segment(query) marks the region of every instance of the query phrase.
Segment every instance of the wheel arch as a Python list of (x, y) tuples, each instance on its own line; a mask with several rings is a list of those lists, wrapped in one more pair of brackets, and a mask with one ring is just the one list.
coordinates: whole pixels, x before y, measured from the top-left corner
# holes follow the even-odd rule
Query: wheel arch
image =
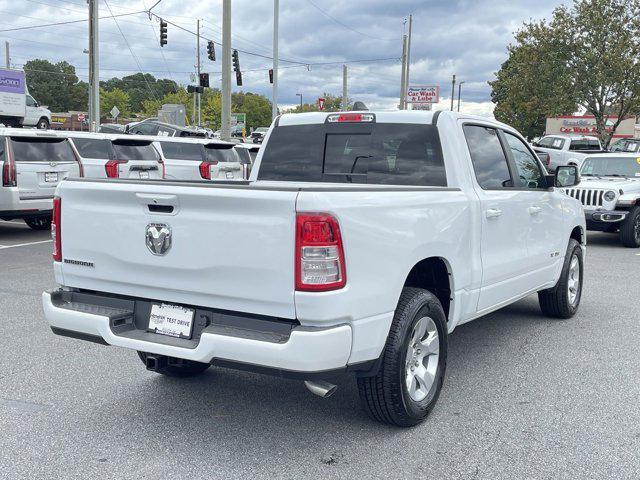
[(452, 270), (449, 262), (443, 257), (434, 256), (423, 259), (417, 262), (410, 270), (405, 279), (403, 287), (412, 287), (425, 289), (431, 292), (437, 297), (441, 304), (445, 314), (448, 320), (452, 301), (452, 293), (454, 290)]
[(586, 235), (584, 230), (583, 227), (578, 225), (573, 228), (570, 234), (570, 239), (574, 239), (575, 240), (582, 245), (586, 245)]

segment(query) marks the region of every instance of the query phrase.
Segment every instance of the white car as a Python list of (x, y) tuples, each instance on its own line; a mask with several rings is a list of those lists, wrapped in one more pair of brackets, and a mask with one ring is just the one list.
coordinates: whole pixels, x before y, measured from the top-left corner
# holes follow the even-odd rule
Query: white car
[(72, 132), (66, 132), (78, 152), (85, 170), (85, 176), (89, 178), (123, 178), (146, 179), (164, 179), (164, 164), (161, 157), (153, 145), (153, 138), (127, 135)]
[(54, 193), (58, 183), (68, 177), (83, 177), (83, 167), (78, 156), (67, 139), (54, 133), (10, 128), (11, 129), (0, 129), (0, 220), (23, 219), (28, 226), (36, 230), (45, 230), (50, 228)]
[(584, 161), (581, 169), (582, 181), (580, 185), (566, 190), (567, 194), (581, 201), (584, 207), (587, 226), (588, 230), (611, 232), (619, 232), (621, 242), (625, 247), (634, 248), (640, 248), (640, 156), (636, 154), (612, 153), (587, 156)]
[(60, 289), (42, 293), (45, 317), (55, 334), (137, 350), (147, 370), (178, 377), (197, 375), (214, 364), (304, 379), (309, 390), (326, 397), (337, 388), (326, 380), (335, 372), (355, 373), (363, 406), (375, 420), (406, 427), (423, 421), (435, 404), (444, 381), (449, 334), (457, 327), (538, 291), (541, 310), (550, 317), (572, 318), (581, 300), (586, 226), (581, 203), (555, 188), (575, 186), (579, 178), (576, 167), (559, 167), (555, 178), (548, 175), (524, 139), (511, 127), (485, 118), (446, 112), (399, 111), (285, 114), (276, 118), (259, 153), (249, 183), (99, 181), (66, 181), (58, 188), (54, 224), (54, 273)]
[(234, 148), (235, 144), (218, 140), (186, 138), (167, 138), (157, 137), (154, 143), (164, 158), (167, 178), (179, 180), (244, 180), (246, 168), (237, 152)]
[(585, 156), (605, 152), (598, 138), (589, 136), (579, 135), (549, 135), (541, 138), (538, 142), (534, 143), (534, 150), (544, 157), (543, 161), (548, 171), (553, 172), (558, 166), (571, 165), (580, 167)]

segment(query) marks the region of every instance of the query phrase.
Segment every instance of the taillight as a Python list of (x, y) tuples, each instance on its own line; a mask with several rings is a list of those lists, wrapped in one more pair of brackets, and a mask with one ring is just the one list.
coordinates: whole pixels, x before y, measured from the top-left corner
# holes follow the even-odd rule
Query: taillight
[(199, 168), (201, 178), (208, 180), (211, 180), (211, 171), (210, 167), (218, 164), (218, 162), (216, 161), (204, 161), (200, 163)]
[(8, 147), (8, 143), (5, 143), (5, 149), (7, 153), (6, 158), (3, 164), (2, 173), (2, 185), (5, 187), (13, 187), (17, 186), (17, 178), (16, 165), (11, 151)]
[(298, 213), (296, 219), (296, 250), (295, 275), (296, 291), (327, 291), (343, 288), (346, 283), (346, 275), (344, 253), (340, 229), (337, 221), (333, 216), (323, 213)]
[(61, 197), (54, 197), (53, 204), (53, 209), (51, 227), (51, 232), (53, 243), (53, 260), (57, 262), (62, 262), (62, 255), (61, 244), (62, 240), (61, 235)]
[(545, 152), (538, 152), (538, 156), (541, 161), (545, 166), (549, 166), (550, 164), (550, 154)]
[(107, 178), (119, 178), (119, 165), (127, 162), (127, 160), (109, 160), (105, 165), (105, 169)]
[(342, 113), (338, 114), (332, 114), (327, 117), (326, 121), (329, 123), (354, 122), (374, 122), (375, 118), (374, 114), (364, 113)]

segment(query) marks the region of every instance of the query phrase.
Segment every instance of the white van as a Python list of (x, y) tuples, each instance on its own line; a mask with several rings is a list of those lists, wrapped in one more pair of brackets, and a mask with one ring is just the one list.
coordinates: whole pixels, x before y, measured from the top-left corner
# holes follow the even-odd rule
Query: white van
[(146, 179), (164, 179), (164, 164), (158, 152), (153, 145), (152, 139), (137, 136), (110, 134), (66, 132), (77, 151), (85, 168), (85, 176), (89, 178), (123, 178)]
[(166, 178), (180, 180), (242, 180), (246, 178), (245, 173), (246, 169), (238, 153), (234, 148), (235, 144), (218, 140), (170, 138), (157, 138), (154, 143), (163, 156), (165, 162)]
[(1, 170), (0, 197), (0, 220), (23, 219), (28, 226), (35, 230), (45, 230), (50, 228), (53, 196), (58, 183), (67, 177), (83, 177), (83, 165), (68, 139), (55, 133), (6, 128), (0, 130), (0, 166)]

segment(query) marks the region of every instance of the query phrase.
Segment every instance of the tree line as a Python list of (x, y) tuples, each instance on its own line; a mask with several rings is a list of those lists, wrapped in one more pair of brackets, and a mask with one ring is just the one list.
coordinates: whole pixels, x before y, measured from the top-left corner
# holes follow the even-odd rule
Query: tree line
[(612, 133), (605, 130), (606, 123), (612, 118), (614, 130), (625, 117), (640, 115), (640, 0), (576, 0), (572, 7), (560, 6), (555, 9), (550, 20), (525, 23), (515, 34), (514, 42), (508, 46), (508, 58), (496, 74), (496, 79), (489, 83), (492, 88), (492, 99), (496, 106), (494, 114), (496, 118), (515, 127), (530, 139), (543, 135), (547, 117), (572, 114), (580, 111), (594, 116), (600, 140), (608, 147)]

